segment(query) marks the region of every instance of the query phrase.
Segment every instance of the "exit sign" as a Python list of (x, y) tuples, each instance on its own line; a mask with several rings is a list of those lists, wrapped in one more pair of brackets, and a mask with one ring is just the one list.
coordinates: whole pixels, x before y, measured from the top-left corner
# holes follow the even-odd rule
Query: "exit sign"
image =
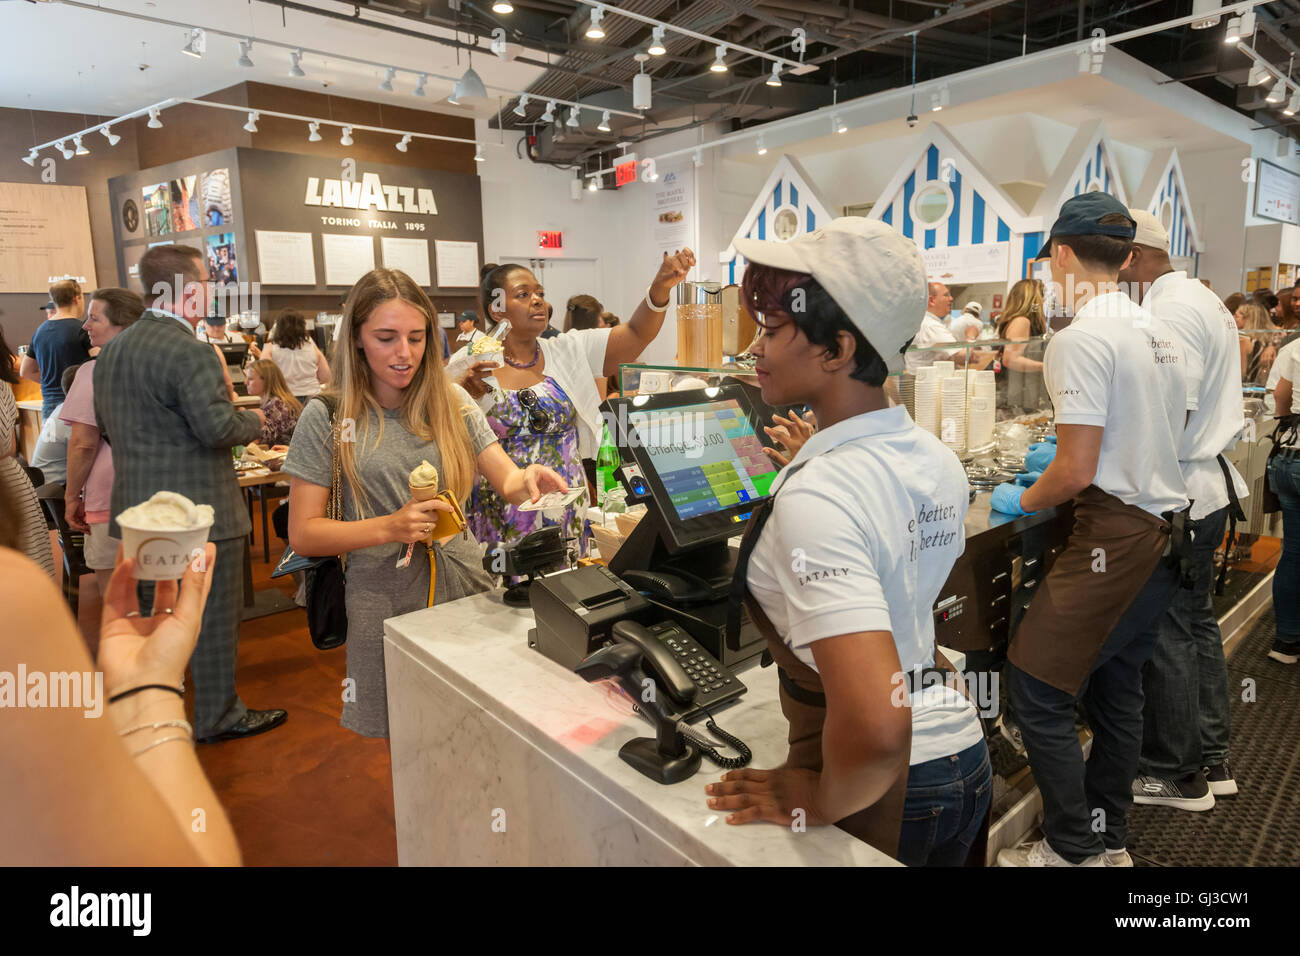
[(538, 231), (537, 236), (538, 247), (542, 249), (549, 249), (553, 250), (562, 248), (562, 231)]
[(637, 177), (637, 165), (635, 159), (622, 163), (615, 167), (616, 177), (616, 187), (621, 187), (635, 181)]

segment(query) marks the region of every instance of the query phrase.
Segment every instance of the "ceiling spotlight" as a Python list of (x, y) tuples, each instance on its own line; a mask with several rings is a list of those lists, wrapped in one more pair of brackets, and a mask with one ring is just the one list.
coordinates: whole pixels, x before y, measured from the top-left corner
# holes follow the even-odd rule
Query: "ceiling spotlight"
[(352, 131), (353, 133), (352, 126), (345, 126), (342, 130), (340, 142), (342, 146), (349, 146), (353, 145)]
[(404, 153), (407, 152), (408, 146), (411, 140), (411, 134), (404, 134), (401, 140), (397, 143), (395, 148), (400, 152)]
[(611, 131), (609, 123), (610, 115), (610, 110), (604, 110), (600, 122), (597, 127), (599, 131), (607, 133)]
[(301, 49), (290, 52), (290, 56), (291, 64), (288, 76), (301, 78), (307, 76), (301, 67), (300, 62), (303, 54)]
[(254, 64), (249, 55), (253, 42), (250, 38), (246, 38), (238, 42), (240, 54), (237, 60), (237, 65), (244, 68), (253, 68)]
[(1244, 39), (1248, 39), (1254, 35), (1256, 26), (1256, 14), (1253, 7), (1246, 10), (1241, 16), (1240, 37)]
[(529, 97), (526, 95), (522, 95), (518, 104), (512, 112), (517, 116), (522, 118), (526, 116), (527, 106), (529, 102)]
[(471, 66), (454, 85), (452, 93), (448, 98), (448, 102), (458, 106), (463, 99), (483, 99), (487, 97), (487, 92), (482, 80)]
[(84, 145), (82, 141), (82, 136), (79, 134), (73, 137), (75, 146), (75, 155), (80, 156), (89, 155), (90, 151)]
[(1085, 48), (1079, 52), (1078, 59), (1078, 73), (1082, 74), (1090, 72), (1091, 64), (1091, 55), (1088, 49)]
[(485, 157), (483, 151), (483, 147), (481, 143), (476, 143), (476, 152), (474, 157), (475, 161), (480, 163), (485, 162)]
[(546, 109), (541, 118), (543, 122), (549, 123), (553, 123), (555, 118), (554, 113), (556, 106), (556, 101), (553, 100), (549, 101)]
[(931, 94), (931, 111), (936, 112), (941, 111), (943, 107), (940, 101), (940, 94), (936, 91)]
[(703, 157), (701, 149), (697, 148), (693, 154), (693, 162), (695, 167), (701, 167), (703, 164)]
[(661, 56), (666, 53), (665, 38), (666, 27), (662, 25), (654, 26), (652, 33), (652, 39), (648, 49), (649, 54), (655, 56)]
[(394, 92), (393, 81), (396, 75), (396, 69), (391, 66), (387, 68), (385, 78), (380, 84), (380, 90), (388, 92)]
[(322, 138), (319, 132), (319, 122), (309, 122), (309, 142), (319, 142)]
[(598, 191), (600, 187), (599, 184), (599, 177), (594, 175), (589, 179), (588, 188), (589, 191), (594, 192)]
[(491, 8), (493, 12), (504, 15), (514, 12), (514, 6), (507, 0), (495, 0)]
[(592, 9), (590, 23), (586, 31), (585, 36), (590, 39), (603, 39), (606, 35), (600, 24), (604, 14), (604, 8), (597, 6)]
[(710, 66), (710, 70), (714, 72), (727, 72), (727, 66), (723, 59), (727, 49), (726, 44), (719, 44), (716, 49), (716, 54), (714, 62)]
[(1267, 103), (1276, 104), (1283, 102), (1286, 98), (1287, 90), (1287, 85), (1283, 79), (1278, 78), (1273, 85), (1265, 100)]
[(189, 33), (187, 42), (181, 51), (183, 54), (191, 56), (195, 58), (201, 58), (206, 50), (206, 35), (203, 28), (194, 28)]
[(163, 127), (163, 124), (160, 119), (160, 110), (157, 108), (150, 108), (148, 112), (150, 118), (147, 127), (153, 129), (159, 129)]
[(425, 85), (427, 81), (427, 74), (420, 74), (416, 87), (413, 92), (413, 95), (420, 97), (426, 97)]
[(38, 151), (34, 148), (30, 150), (28, 155), (22, 158), (22, 162), (23, 162), (32, 167), (33, 168), (38, 157)]
[(99, 130), (104, 137), (108, 140), (110, 146), (115, 146), (121, 139), (120, 135), (112, 133), (112, 132), (109, 126), (105, 125)]
[(780, 78), (780, 64), (775, 62), (772, 65), (771, 75), (766, 81), (766, 85), (772, 87), (779, 87), (783, 84)]
[(247, 121), (241, 128), (250, 133), (258, 133), (257, 121), (260, 116), (259, 111), (249, 111)]
[(1248, 77), (1248, 85), (1257, 86), (1263, 83), (1270, 76), (1269, 72), (1261, 62), (1256, 62), (1251, 68)]
[(1292, 95), (1287, 105), (1283, 110), (1284, 115), (1289, 116), (1295, 115), (1300, 109), (1300, 89), (1298, 89)]
[(73, 150), (67, 146), (65, 141), (59, 141), (56, 145), (56, 147), (62, 154), (65, 160), (70, 160), (75, 154)]
[(845, 125), (840, 117), (837, 115), (833, 117), (832, 124), (832, 128), (835, 133), (842, 134), (847, 132), (848, 127)]
[(766, 154), (768, 150), (765, 145), (764, 136), (760, 134), (757, 141), (757, 154), (761, 156)]
[(1204, 15), (1190, 23), (1190, 28), (1194, 30), (1207, 29), (1217, 25), (1220, 21), (1219, 9), (1221, 5), (1221, 0), (1192, 0), (1192, 16)]
[(568, 118), (565, 125), (570, 128), (575, 128), (579, 127), (580, 123), (579, 117), (580, 113), (580, 107), (576, 106), (572, 107)]
[(1241, 16), (1234, 15), (1229, 20), (1224, 39), (1225, 44), (1235, 44), (1239, 42), (1242, 37), (1241, 28)]

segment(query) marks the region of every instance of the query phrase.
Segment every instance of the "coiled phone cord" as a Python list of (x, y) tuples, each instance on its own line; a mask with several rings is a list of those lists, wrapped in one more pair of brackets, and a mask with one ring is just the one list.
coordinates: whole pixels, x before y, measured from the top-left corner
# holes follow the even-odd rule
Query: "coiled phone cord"
[(752, 760), (752, 752), (743, 741), (719, 727), (710, 714), (705, 726), (710, 732), (738, 753), (737, 757), (723, 757), (712, 742), (689, 726), (685, 721), (678, 721), (677, 728), (679, 733), (698, 747), (705, 756), (722, 769), (738, 769), (747, 765)]

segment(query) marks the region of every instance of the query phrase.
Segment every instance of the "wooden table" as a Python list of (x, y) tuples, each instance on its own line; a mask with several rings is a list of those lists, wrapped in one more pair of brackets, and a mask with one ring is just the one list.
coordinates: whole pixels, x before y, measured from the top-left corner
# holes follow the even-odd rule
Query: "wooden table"
[[(247, 620), (296, 608), (295, 603), (274, 587), (255, 592), (252, 585), (251, 566), (251, 534), (245, 538), (244, 593), (245, 597), (243, 619)], [(255, 476), (238, 474), (238, 484), (249, 495), (254, 488), (262, 506), (262, 535), (265, 561), (270, 563), (268, 517), (266, 487), (282, 480), (287, 480), (288, 476), (279, 471), (272, 471), (268, 474)], [(249, 496), (250, 521), (251, 519), (252, 500)]]

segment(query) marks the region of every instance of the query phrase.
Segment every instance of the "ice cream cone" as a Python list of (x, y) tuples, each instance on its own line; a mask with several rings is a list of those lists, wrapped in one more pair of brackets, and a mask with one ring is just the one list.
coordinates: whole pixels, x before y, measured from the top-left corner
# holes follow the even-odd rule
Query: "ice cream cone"
[[(438, 497), (438, 485), (439, 479), (437, 469), (425, 460), (421, 465), (412, 471), (408, 477), (408, 487), (413, 499), (417, 501), (427, 501)], [(432, 531), (424, 540), (426, 544), (431, 546), (433, 541)]]

